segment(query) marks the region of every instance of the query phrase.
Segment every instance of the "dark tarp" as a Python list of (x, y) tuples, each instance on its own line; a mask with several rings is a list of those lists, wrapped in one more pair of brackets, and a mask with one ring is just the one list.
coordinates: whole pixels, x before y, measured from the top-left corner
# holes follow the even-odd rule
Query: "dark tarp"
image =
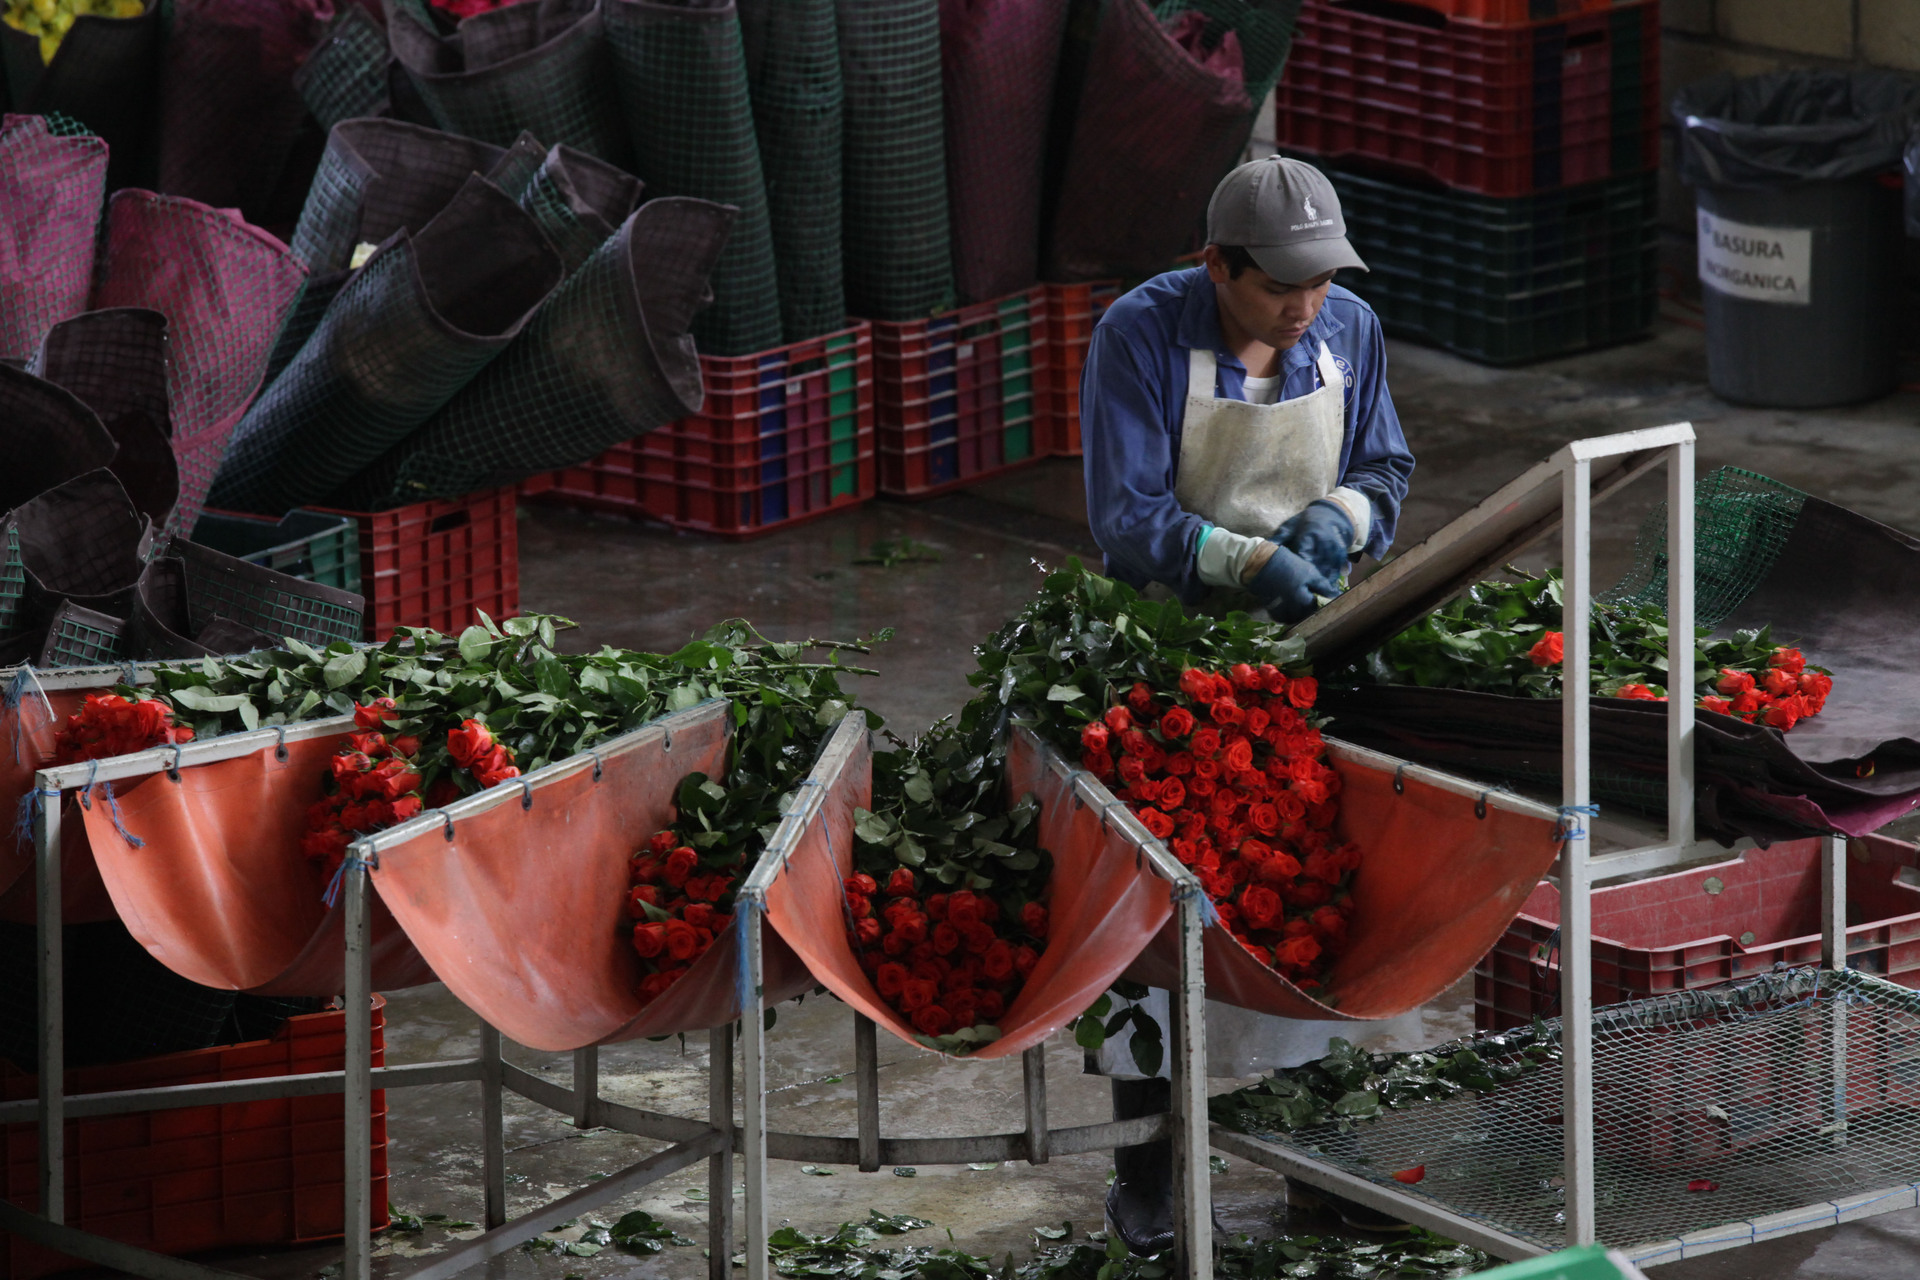
[(1685, 87), (1675, 98), (1672, 110), (1680, 129), (1679, 170), (1685, 182), (1725, 187), (1770, 187), (1809, 182), (1828, 182), (1893, 170), (1900, 162), (1902, 149), (1920, 116), (1920, 78), (1887, 71), (1834, 71), (1800, 68), (1740, 79), (1724, 73)]

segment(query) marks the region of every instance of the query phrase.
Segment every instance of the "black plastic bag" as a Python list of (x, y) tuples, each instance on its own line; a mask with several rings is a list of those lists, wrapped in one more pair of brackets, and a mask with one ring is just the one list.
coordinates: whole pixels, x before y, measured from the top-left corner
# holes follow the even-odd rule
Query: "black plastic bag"
[(1672, 109), (1680, 129), (1679, 170), (1685, 182), (1735, 188), (1767, 187), (1840, 180), (1895, 169), (1920, 113), (1920, 78), (1886, 71), (1829, 71), (1803, 68), (1742, 78), (1725, 73), (1685, 87), (1675, 98)]
[(347, 282), (300, 353), (251, 408), (231, 441), (210, 501), (217, 507), (274, 514), (323, 500), (333, 489), (412, 434), (506, 347), (563, 277), (561, 258), (533, 218), (499, 188), (471, 174), (462, 189), (417, 235), (398, 229)]

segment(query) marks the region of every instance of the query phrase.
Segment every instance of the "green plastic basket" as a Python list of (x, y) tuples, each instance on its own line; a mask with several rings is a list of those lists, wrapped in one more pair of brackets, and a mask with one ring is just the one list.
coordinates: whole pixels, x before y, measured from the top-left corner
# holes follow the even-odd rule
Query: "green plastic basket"
[[(356, 594), (360, 588), (358, 531), (351, 518), (308, 511), (294, 511), (279, 521), (227, 512), (205, 511), (194, 528), (193, 542), (275, 572)], [(0, 570), (0, 598), (5, 596), (5, 578)]]

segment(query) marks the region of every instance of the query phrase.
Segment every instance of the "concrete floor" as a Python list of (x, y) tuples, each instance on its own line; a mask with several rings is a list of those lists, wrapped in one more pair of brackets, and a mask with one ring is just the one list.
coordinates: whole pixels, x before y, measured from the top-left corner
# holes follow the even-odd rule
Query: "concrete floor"
[[(725, 616), (747, 616), (773, 638), (850, 637), (893, 626), (898, 634), (868, 660), (883, 673), (855, 690), (901, 734), (915, 733), (965, 700), (973, 645), (1025, 602), (1041, 570), (1075, 554), (1098, 559), (1086, 528), (1078, 463), (1058, 459), (922, 504), (877, 503), (744, 544), (721, 543), (547, 507), (525, 508), (521, 526), (522, 606), (577, 619), (574, 644), (671, 647)], [(1401, 523), (1400, 546), (1409, 546), (1568, 439), (1687, 419), (1701, 433), (1701, 471), (1727, 462), (1759, 471), (1907, 529), (1920, 528), (1920, 395), (1908, 390), (1870, 405), (1812, 413), (1732, 408), (1707, 393), (1702, 339), (1680, 310), (1644, 342), (1513, 371), (1489, 370), (1432, 350), (1389, 343), (1393, 393), (1420, 464)], [(775, 1214), (816, 1232), (876, 1209), (930, 1218), (938, 1225), (906, 1241), (955, 1244), (977, 1253), (1025, 1255), (1042, 1223), (1097, 1228), (1108, 1160), (1105, 1153), (1028, 1167), (922, 1169), (912, 1178), (839, 1169), (827, 1177), (775, 1165)], [(391, 1092), (392, 1203), (408, 1211), (478, 1218), (477, 1100), (470, 1085)], [(884, 1118), (889, 1133), (934, 1135), (1020, 1128), (1018, 1066), (947, 1062), (897, 1043), (882, 1043)], [(1658, 1269), (1673, 1280), (1892, 1276), (1920, 1273), (1920, 1212), (1907, 1212)], [(774, 1037), (775, 1127), (817, 1133), (853, 1133), (850, 1013), (827, 997), (784, 1008)], [(655, 1145), (606, 1131), (578, 1132), (554, 1114), (508, 1103), (510, 1190), (516, 1212), (633, 1161)], [(704, 1108), (705, 1037), (621, 1046), (603, 1056), (604, 1091), (615, 1100), (694, 1115)], [(472, 1053), (475, 1022), (441, 987), (392, 994), (387, 1033), (389, 1063)], [(514, 1253), (493, 1268), (515, 1278), (701, 1275), (700, 1247), (645, 1258)], [(1266, 1230), (1286, 1220), (1280, 1179), (1234, 1159), (1213, 1181), (1222, 1219), (1232, 1230)], [(1597, 513), (1596, 582), (1608, 582), (1630, 563), (1634, 528), (1661, 493), (1655, 476)], [(1079, 1052), (1058, 1040), (1049, 1048), (1050, 1109), (1056, 1125), (1106, 1118), (1105, 1084), (1079, 1074)], [(702, 1235), (705, 1172), (694, 1168), (596, 1218), (644, 1207), (692, 1238)], [(218, 1264), (252, 1275), (288, 1278), (322, 1273), (338, 1249), (229, 1253)], [(1470, 981), (1427, 1009), (1421, 1040), (1431, 1045), (1471, 1028)], [(923, 543), (939, 560), (882, 567), (853, 563), (882, 539)], [(383, 1245), (383, 1269), (445, 1241), (433, 1230)], [(510, 1047), (512, 1060), (565, 1081), (566, 1061)], [(1545, 549), (1523, 561), (1534, 568), (1553, 561)]]

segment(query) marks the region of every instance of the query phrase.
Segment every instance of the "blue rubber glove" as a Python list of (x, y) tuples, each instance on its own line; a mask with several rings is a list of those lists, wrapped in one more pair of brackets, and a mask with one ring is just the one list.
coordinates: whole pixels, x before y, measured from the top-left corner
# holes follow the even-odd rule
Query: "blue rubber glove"
[(1351, 518), (1338, 503), (1325, 499), (1315, 501), (1280, 526), (1272, 536), (1272, 540), (1306, 560), (1327, 580), (1336, 583), (1349, 571), (1351, 563), (1350, 549), (1355, 531)]
[(1311, 563), (1282, 545), (1274, 553), (1263, 568), (1246, 586), (1247, 591), (1262, 603), (1274, 620), (1289, 626), (1308, 616), (1318, 607), (1315, 596), (1332, 598), (1341, 592), (1337, 583), (1328, 580)]

